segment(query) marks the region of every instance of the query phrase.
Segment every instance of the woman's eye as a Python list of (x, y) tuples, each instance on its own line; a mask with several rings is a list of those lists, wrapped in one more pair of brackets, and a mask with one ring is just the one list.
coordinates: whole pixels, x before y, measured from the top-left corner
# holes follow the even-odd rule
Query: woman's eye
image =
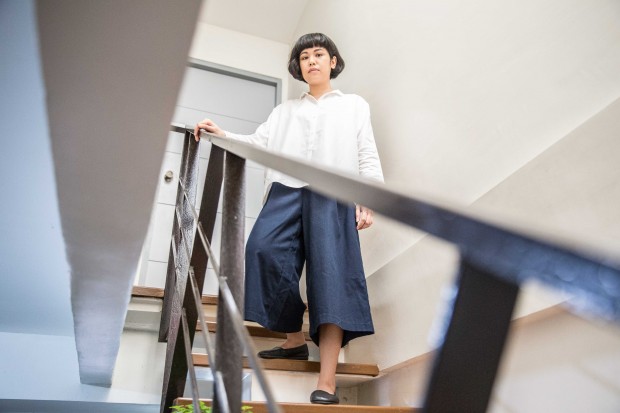
[(323, 56), (323, 53), (318, 53), (316, 54), (317, 58), (319, 58)]
[(302, 60), (306, 60), (307, 58), (307, 56), (303, 56), (299, 59)]

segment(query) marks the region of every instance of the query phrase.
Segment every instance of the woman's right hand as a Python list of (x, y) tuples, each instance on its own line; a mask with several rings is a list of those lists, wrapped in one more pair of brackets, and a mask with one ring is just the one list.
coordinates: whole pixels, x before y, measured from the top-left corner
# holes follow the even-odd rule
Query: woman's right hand
[(226, 137), (225, 132), (216, 124), (212, 120), (208, 119), (204, 119), (195, 126), (194, 133), (196, 141), (199, 141), (200, 137), (201, 129), (203, 129), (210, 133), (220, 137)]

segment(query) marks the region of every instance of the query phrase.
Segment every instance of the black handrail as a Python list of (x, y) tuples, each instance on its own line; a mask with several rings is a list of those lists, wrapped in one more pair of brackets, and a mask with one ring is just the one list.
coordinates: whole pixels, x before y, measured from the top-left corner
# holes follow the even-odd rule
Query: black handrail
[[(603, 243), (595, 241), (584, 241), (583, 236), (558, 235), (557, 231), (545, 231), (538, 226), (516, 225), (508, 218), (483, 216), (463, 207), (457, 207), (421, 196), (413, 197), (388, 186), (334, 170), (318, 167), (306, 161), (276, 154), (254, 146), (204, 133), (203, 138), (229, 153), (279, 171), (308, 183), (311, 189), (344, 202), (354, 202), (365, 205), (379, 213), (453, 243), (459, 248), (461, 255), (461, 267), (456, 281), (457, 293), (427, 387), (423, 410), (430, 412), (453, 411), (486, 411), (521, 283), (529, 279), (536, 279), (554, 288), (571, 293), (583, 303), (579, 309), (620, 323), (620, 251), (611, 250)], [(193, 140), (193, 127), (173, 125), (171, 130), (185, 134), (186, 138)], [(219, 186), (215, 185), (210, 191), (219, 191)]]
[[(320, 167), (306, 161), (273, 153), (255, 146), (209, 134), (203, 133), (203, 138), (228, 151), (308, 183), (311, 189), (344, 202), (354, 202), (364, 205), (381, 214), (457, 245), (463, 257), (480, 268), (506, 280), (519, 284), (528, 279), (537, 279), (555, 288), (582, 296), (591, 302), (590, 310), (597, 310), (598, 315), (620, 323), (620, 252), (609, 248), (604, 242), (596, 240), (585, 240), (583, 234), (563, 235), (557, 230), (544, 230), (541, 225), (531, 226), (510, 224), (515, 220), (510, 217), (502, 218), (500, 213), (495, 212), (494, 217), (484, 216), (470, 208), (449, 206), (444, 202), (420, 196), (416, 197), (407, 195), (392, 187), (332, 169)], [(175, 130), (192, 130), (192, 126)]]

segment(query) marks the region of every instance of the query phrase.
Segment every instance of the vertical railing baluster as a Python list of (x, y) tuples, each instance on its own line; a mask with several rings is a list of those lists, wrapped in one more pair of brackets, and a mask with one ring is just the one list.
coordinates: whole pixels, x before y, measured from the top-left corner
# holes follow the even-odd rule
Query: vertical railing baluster
[[(244, 258), (245, 186), (245, 160), (227, 151), (225, 161), (221, 256), (220, 268), (222, 277), (226, 278), (238, 308), (243, 314)], [(243, 346), (231, 325), (234, 322), (224, 305), (218, 305), (217, 314), (216, 353), (216, 364), (223, 374), (228, 398), (228, 403), (231, 412), (238, 412), (241, 408), (242, 386), (242, 366)], [(220, 412), (217, 394), (214, 403), (214, 413)]]
[(485, 412), (487, 408), (504, 345), (508, 334), (512, 315), (519, 291), (519, 286), (480, 270), (462, 259), (457, 281), (458, 292), (453, 305), (451, 317), (443, 338), (443, 343), (437, 353), (426, 393), (424, 413), (455, 412)]
[(186, 356), (186, 362), (188, 366), (188, 370), (190, 378), (190, 385), (192, 397), (192, 401), (194, 412), (200, 412), (199, 399), (199, 394), (198, 387), (194, 365), (193, 365), (191, 344), (192, 340), (190, 339), (189, 328), (187, 319), (185, 309), (183, 309), (182, 314), (182, 326), (184, 347)]
[[(170, 325), (170, 321), (173, 298), (173, 294), (176, 289), (176, 265), (172, 251), (172, 243), (178, 252), (181, 241), (180, 222), (179, 224), (176, 214), (174, 214), (170, 249), (167, 267), (167, 271), (163, 302), (162, 313), (160, 322), (159, 337), (159, 342), (166, 342), (168, 337), (168, 332)], [(190, 143), (188, 136), (188, 132), (184, 132), (183, 147), (181, 155), (181, 162), (178, 180), (185, 180), (187, 172), (187, 162)], [(180, 185), (178, 185), (175, 207), (180, 207), (183, 202), (183, 193)]]
[[(180, 183), (177, 195), (175, 218), (178, 224), (178, 237), (173, 237), (168, 268), (172, 268), (173, 274), (168, 274), (164, 296), (164, 304), (169, 301), (166, 315), (162, 310), (162, 319), (160, 327), (160, 338), (168, 341), (162, 391), (162, 412), (171, 405), (175, 398), (182, 395), (188, 368), (182, 334), (179, 334), (183, 301), (184, 301), (190, 260), (188, 248), (193, 246), (194, 227), (193, 210), (195, 202), (199, 152), (199, 142), (195, 141), (190, 131), (186, 131), (180, 179), (187, 193), (187, 200), (183, 194), (183, 190)], [(167, 335), (162, 327), (167, 323)], [(176, 262), (172, 251), (176, 251)]]

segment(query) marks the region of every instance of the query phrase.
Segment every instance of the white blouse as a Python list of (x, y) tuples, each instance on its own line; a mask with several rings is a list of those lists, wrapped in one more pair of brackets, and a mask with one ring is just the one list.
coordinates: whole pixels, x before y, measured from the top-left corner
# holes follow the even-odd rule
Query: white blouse
[[(383, 182), (383, 174), (375, 143), (370, 117), (369, 105), (363, 98), (354, 94), (344, 94), (338, 90), (333, 90), (316, 99), (307, 92), (298, 99), (289, 100), (275, 107), (268, 119), (252, 135), (240, 135), (225, 131), (227, 137), (263, 147), (271, 151), (313, 162), (319, 166), (323, 165)], [(301, 187), (308, 184), (274, 170), (267, 169), (265, 180), (266, 193), (273, 182), (279, 182), (290, 187)]]

